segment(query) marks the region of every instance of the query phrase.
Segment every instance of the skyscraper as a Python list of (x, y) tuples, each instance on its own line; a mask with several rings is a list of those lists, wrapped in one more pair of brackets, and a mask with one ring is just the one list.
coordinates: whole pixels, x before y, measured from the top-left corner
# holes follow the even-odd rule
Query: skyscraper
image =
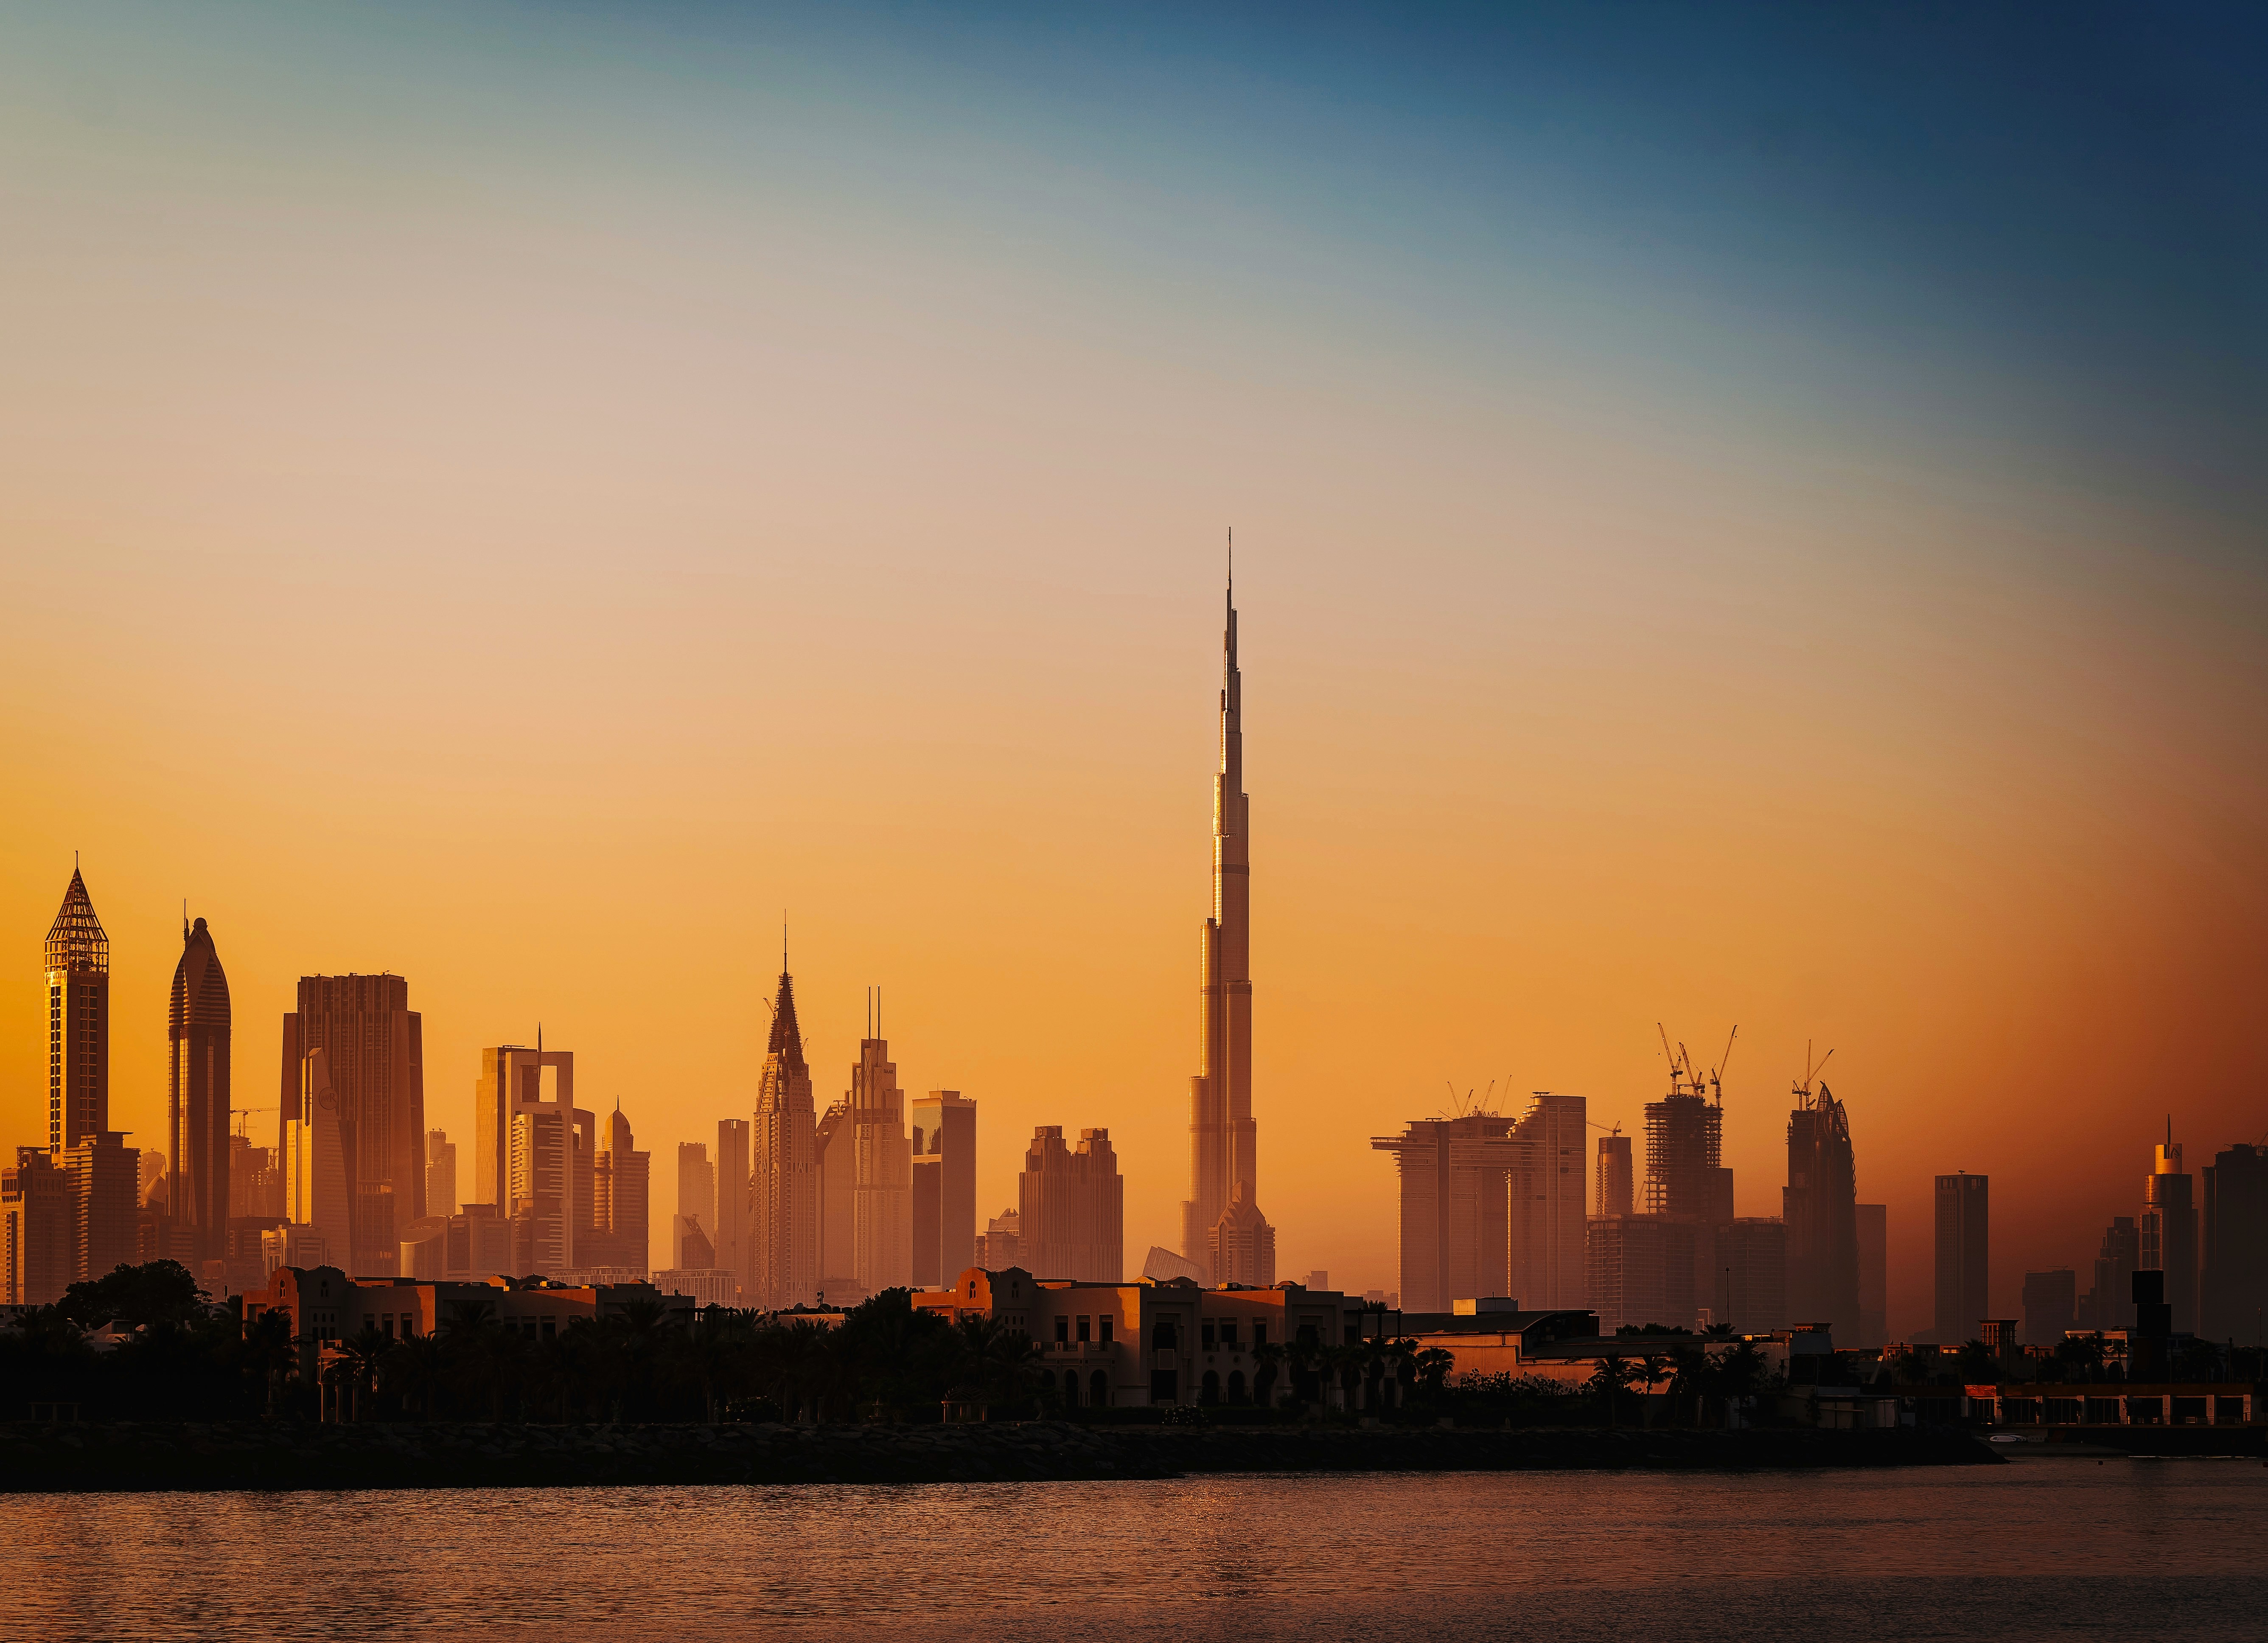
[(2061, 1345), (2067, 1332), (2077, 1327), (2076, 1274), (2072, 1268), (2026, 1271), (2022, 1288), (2022, 1338), (2025, 1345), (2049, 1349)]
[(1507, 1293), (1531, 1308), (1572, 1308), (1586, 1304), (1586, 1232), (1584, 1160), (1587, 1126), (1586, 1098), (1536, 1092), (1508, 1136), (1521, 1150), (1507, 1175), (1506, 1238)]
[(1855, 1206), (1859, 1263), (1859, 1332), (1854, 1345), (1863, 1348), (1879, 1348), (1887, 1343), (1887, 1205), (1861, 1204)]
[(862, 1040), (849, 1099), (854, 1160), (853, 1278), (868, 1294), (912, 1283), (911, 1149), (905, 1122), (905, 1103), (880, 1027), (879, 989), (869, 1036)]
[(14, 1305), (45, 1305), (57, 1301), (77, 1277), (72, 1181), (49, 1152), (40, 1147), (18, 1147), (15, 1164), (0, 1172), (0, 1302)]
[(173, 976), (169, 1011), (168, 1144), (174, 1163), (170, 1216), (187, 1232), (198, 1261), (224, 1259), (230, 1202), (228, 1174), (231, 1095), (231, 1013), (228, 984), (204, 918), (184, 926), (184, 949)]
[(618, 1105), (607, 1119), (604, 1146), (594, 1160), (590, 1249), (578, 1250), (578, 1264), (585, 1267), (605, 1265), (625, 1268), (642, 1273), (650, 1271), (650, 1153), (636, 1150), (630, 1124)]
[(542, 1264), (521, 1269), (558, 1273), (576, 1266), (575, 1234), (591, 1222), (592, 1152), (577, 1147), (578, 1125), (595, 1124), (594, 1116), (575, 1107), (575, 1052), (547, 1050), (537, 1047), (500, 1046), (482, 1050), (482, 1072), (475, 1089), (474, 1191), (483, 1195), (467, 1203), (488, 1203), (507, 1220), (518, 1216), (513, 1261), (525, 1255)]
[(1617, 1132), (1600, 1137), (1597, 1143), (1596, 1181), (1594, 1214), (1626, 1216), (1635, 1212), (1632, 1138)]
[(1022, 1241), (1023, 1264), (1035, 1278), (1120, 1283), (1123, 1276), (1123, 1185), (1106, 1129), (1082, 1129), (1076, 1151), (1067, 1146), (1061, 1126), (1037, 1126), (1020, 1177), (1018, 1225)]
[(48, 1010), (49, 1153), (57, 1156), (85, 1137), (108, 1130), (108, 944), (76, 864), (63, 902), (46, 939), (44, 954)]
[(1201, 959), (1201, 1069), (1192, 1080), (1192, 1188), (1182, 1214), (1182, 1254), (1209, 1270), (1213, 1282), (1275, 1283), (1275, 1233), (1257, 1205), (1256, 1132), (1251, 1112), (1251, 984), (1249, 967), (1249, 800), (1243, 789), (1237, 618), (1231, 582), (1226, 603), (1223, 688), (1219, 696), (1219, 766), (1215, 783), (1213, 852), (1213, 911), (1204, 927)]
[(423, 1084), (422, 1016), (408, 1007), (406, 979), (397, 975), (350, 975), (300, 976), (293, 1011), (283, 1016), (281, 1101), (287, 1108), (298, 1084), (300, 1064), (309, 1050), (323, 1048), (341, 1118), (354, 1128), (357, 1190), (369, 1212), (359, 1227), (364, 1244), (351, 1256), (352, 1270), (369, 1276), (394, 1272), (399, 1252), (394, 1223), (402, 1227), (428, 1212), (424, 1184), (428, 1159)]
[[(681, 1142), (678, 1146), (676, 1211), (672, 1222), (671, 1267), (681, 1270), (699, 1270), (715, 1266), (716, 1209), (718, 1198), (717, 1169), (709, 1159), (706, 1143)], [(686, 1256), (688, 1236), (697, 1230), (706, 1257), (697, 1263)]]
[(1988, 1293), (1989, 1265), (1989, 1176), (1962, 1173), (1935, 1176), (1934, 1270), (1935, 1308), (1934, 1340), (1945, 1344), (1960, 1344), (1978, 1337), (1983, 1321), (1991, 1315)]
[(762, 1308), (781, 1308), (814, 1299), (819, 1281), (819, 1198), (815, 1153), (815, 1116), (810, 1076), (796, 1015), (792, 980), (784, 954), (770, 1033), (749, 1136), (749, 1197), (740, 1276), (743, 1293)]
[(1503, 1296), (1535, 1308), (1573, 1308), (1586, 1305), (1585, 1099), (1538, 1093), (1518, 1122), (1492, 1112), (1412, 1121), (1401, 1136), (1373, 1138), (1372, 1148), (1395, 1155), (1399, 1182), (1400, 1294), (1408, 1311), (1447, 1311), (1455, 1300)]
[(2172, 1139), (2170, 1118), (2167, 1120), (2167, 1141), (2154, 1148), (2153, 1172), (2146, 1179), (2146, 1199), (2139, 1220), (2140, 1248), (2138, 1270), (2160, 1270), (2165, 1273), (2163, 1292), (2176, 1332), (2194, 1333), (2198, 1326), (2198, 1217), (2191, 1177), (2183, 1168), (2183, 1146)]
[(750, 1122), (743, 1119), (725, 1119), (718, 1122), (716, 1165), (718, 1183), (716, 1227), (712, 1235), (716, 1269), (734, 1274), (741, 1305), (748, 1305), (751, 1282), (746, 1259), (746, 1240), (751, 1201)]
[(2200, 1332), (2211, 1339), (2259, 1343), (2268, 1332), (2268, 1153), (2241, 1142), (2217, 1154), (2213, 1163), (2204, 1168), (2201, 1228)]
[(1791, 1312), (1786, 1293), (1791, 1228), (1781, 1218), (1735, 1218), (1719, 1229), (1714, 1249), (1717, 1269), (1712, 1320), (1747, 1332), (1780, 1330), (1796, 1323), (1825, 1322), (1825, 1314), (1812, 1319), (1799, 1310)]
[(1815, 1094), (1808, 1084), (1797, 1084), (1787, 1130), (1787, 1183), (1783, 1195), (1786, 1229), (1787, 1308), (1793, 1321), (1829, 1323), (1838, 1339), (1855, 1343), (1861, 1324), (1853, 1152), (1845, 1108), (1822, 1081)]
[(2135, 1217), (2117, 1215), (2107, 1227), (2092, 1267), (2092, 1286), (2080, 1304), (2080, 1325), (2091, 1330), (2132, 1329), (2137, 1321), (2132, 1297), (2132, 1273), (2137, 1270), (2140, 1253), (2139, 1234)]
[(1732, 1172), (1721, 1166), (1722, 1107), (1705, 1095), (1704, 1079), (1683, 1079), (1673, 1067), (1671, 1088), (1665, 1099), (1645, 1105), (1647, 1152), (1644, 1200), (1645, 1213), (1683, 1217), (1709, 1226), (1733, 1219)]
[(284, 1215), (292, 1227), (311, 1228), (322, 1241), (325, 1261), (335, 1265), (348, 1261), (357, 1245), (353, 1127), (330, 1081), (326, 1050), (317, 1047), (302, 1060), (300, 1084), (285, 1114), (280, 1141), (285, 1191)]
[(976, 1102), (954, 1091), (934, 1090), (913, 1102), (911, 1124), (913, 1239), (913, 1282), (919, 1287), (938, 1289), (976, 1264)]
[(447, 1139), (445, 1131), (436, 1129), (426, 1131), (423, 1207), (427, 1216), (446, 1218), (458, 1212), (457, 1173), (457, 1146)]

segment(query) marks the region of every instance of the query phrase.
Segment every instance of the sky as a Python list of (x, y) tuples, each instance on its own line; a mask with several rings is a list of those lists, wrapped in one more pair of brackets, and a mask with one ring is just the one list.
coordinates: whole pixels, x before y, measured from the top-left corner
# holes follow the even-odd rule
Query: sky
[(1722, 1088), (1740, 1213), (1778, 1213), (1789, 1088), (1813, 1046), (1852, 1116), (1862, 1200), (1889, 1205), (1892, 1332), (1929, 1327), (1931, 1176), (1992, 1175), (1993, 1304), (2013, 1316), (2026, 1269), (2088, 1264), (2107, 1218), (2132, 1212), (2169, 1116), (2193, 1167), (2268, 1130), (2257, 1056), (2268, 979), (2268, 210), (2267, 28), (2246, 8), (1312, 8), (123, 5), (0, 13), (0, 1143), (45, 1134), (40, 943), (77, 853), (114, 947), (113, 1121), (154, 1145), (164, 1126), (165, 1006), (183, 905), (209, 920), (234, 992), (239, 1090), (269, 1090), (297, 976), (391, 969), (423, 1013), (428, 1123), (467, 1134), (480, 1047), (534, 1039), (577, 1051), (580, 1099), (624, 1110), (654, 1157), (655, 1253), (664, 1249), (676, 1146), (753, 1107), (783, 914), (820, 1100), (844, 1091), (873, 984), (902, 1084), (978, 1100), (983, 1207), (1006, 1206), (1033, 1125), (1108, 1126), (1125, 1174), (1128, 1264), (1178, 1235), (1207, 876), (1225, 534), (1236, 530), (1252, 843), (1258, 1190), (1286, 1274), (1396, 1288), (1393, 1168), (1368, 1143), (1467, 1094), (1581, 1094), (1594, 1121), (1633, 1128), (1667, 1082), (1656, 1023), (1709, 1062), (1739, 1025)]

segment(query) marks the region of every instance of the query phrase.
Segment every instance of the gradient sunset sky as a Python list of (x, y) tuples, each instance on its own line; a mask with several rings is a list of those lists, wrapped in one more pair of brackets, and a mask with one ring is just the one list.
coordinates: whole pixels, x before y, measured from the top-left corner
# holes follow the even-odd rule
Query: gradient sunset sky
[(1788, 1086), (1815, 1040), (1852, 1116), (1862, 1199), (1890, 1205), (1893, 1332), (1928, 1327), (1931, 1175), (1992, 1175), (1994, 1304), (2013, 1316), (2026, 1267), (2086, 1266), (2107, 1217), (2132, 1212), (2168, 1113), (2192, 1165), (2268, 1129), (2260, 1050), (2268, 986), (2268, 57), (2257, 9), (1303, 8), (92, 5), (0, 19), (0, 1145), (45, 1135), (44, 936), (77, 851), (114, 946), (114, 1122), (158, 1145), (180, 899), (210, 921), (233, 989), (239, 1104), (273, 1101), (282, 1013), (302, 972), (393, 969), (425, 1016), (427, 1119), (468, 1140), (479, 1048), (534, 1038), (576, 1050), (585, 1104), (623, 1107), (652, 1155), (657, 1262), (673, 1203), (674, 1146), (752, 1108), (784, 907), (821, 1102), (845, 1089), (871, 984), (905, 1085), (979, 1100), (983, 1209), (1005, 1205), (1033, 1124), (1108, 1125), (1125, 1170), (1129, 1264), (1178, 1233), (1207, 876), (1225, 528), (1235, 526), (1252, 814), (1259, 1184), (1286, 1274), (1395, 1287), (1393, 1168), (1366, 1143), (1473, 1087), (1583, 1094), (1595, 1119), (1633, 1125), (1665, 1083), (1655, 1021), (1711, 1059), (1737, 1021), (1725, 1124), (1742, 1214), (1778, 1213)]

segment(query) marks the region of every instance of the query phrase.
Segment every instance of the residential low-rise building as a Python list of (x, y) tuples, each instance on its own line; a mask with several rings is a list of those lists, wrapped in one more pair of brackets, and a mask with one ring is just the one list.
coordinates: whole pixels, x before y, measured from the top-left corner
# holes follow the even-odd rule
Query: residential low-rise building
[(1335, 1401), (1336, 1386), (1323, 1360), (1323, 1350), (1398, 1336), (1400, 1317), (1335, 1291), (1312, 1291), (1294, 1283), (1206, 1288), (1188, 1278), (1116, 1284), (1036, 1278), (1019, 1266), (994, 1271), (979, 1267), (965, 1270), (952, 1288), (915, 1292), (912, 1305), (955, 1323), (969, 1317), (990, 1318), (1030, 1335), (1066, 1406), (1143, 1407), (1185, 1404), (1270, 1404), (1285, 1393), (1307, 1400)]
[(281, 1266), (270, 1274), (266, 1288), (240, 1297), (240, 1319), (247, 1329), (269, 1313), (283, 1313), (300, 1349), (302, 1374), (314, 1375), (323, 1344), (343, 1340), (372, 1328), (397, 1340), (431, 1335), (478, 1310), (487, 1326), (516, 1331), (533, 1340), (549, 1340), (575, 1321), (594, 1322), (641, 1301), (659, 1303), (683, 1323), (695, 1308), (688, 1298), (665, 1295), (645, 1282), (572, 1286), (544, 1281), (512, 1282), (507, 1279), (425, 1281), (409, 1278), (350, 1278), (335, 1265), (308, 1268)]

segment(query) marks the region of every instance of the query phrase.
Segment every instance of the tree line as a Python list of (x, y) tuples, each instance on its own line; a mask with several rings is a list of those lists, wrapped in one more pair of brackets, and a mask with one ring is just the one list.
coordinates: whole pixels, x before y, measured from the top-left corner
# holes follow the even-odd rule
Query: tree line
[[(14, 1330), (0, 1330), (0, 1418), (22, 1418), (32, 1403), (73, 1403), (85, 1418), (210, 1419), (284, 1418), (513, 1420), (937, 1419), (948, 1402), (1000, 1417), (1101, 1413), (1068, 1398), (1040, 1343), (990, 1318), (949, 1319), (912, 1308), (908, 1290), (887, 1290), (852, 1308), (835, 1326), (793, 1315), (706, 1307), (691, 1320), (656, 1300), (633, 1300), (596, 1320), (577, 1320), (541, 1341), (502, 1325), (494, 1303), (481, 1298), (453, 1303), (431, 1335), (397, 1337), (374, 1328), (320, 1345), (294, 1337), (286, 1315), (269, 1312), (244, 1325), (232, 1308), (211, 1305), (180, 1264), (161, 1260), (74, 1285), (55, 1305), (23, 1311)], [(1385, 1415), (1440, 1402), (1453, 1358), (1404, 1337), (1335, 1345), (1298, 1340), (1257, 1349), (1258, 1371), (1239, 1418), (1322, 1406)]]

